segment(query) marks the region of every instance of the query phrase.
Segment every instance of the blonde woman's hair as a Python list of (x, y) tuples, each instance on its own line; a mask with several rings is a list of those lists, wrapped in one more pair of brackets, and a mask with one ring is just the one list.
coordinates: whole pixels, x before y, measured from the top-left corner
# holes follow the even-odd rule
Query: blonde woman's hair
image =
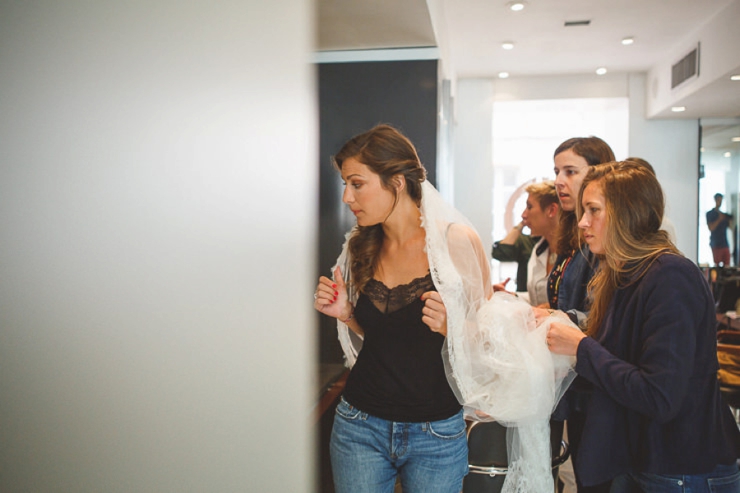
[(654, 173), (638, 163), (625, 161), (607, 163), (591, 167), (582, 184), (576, 209), (579, 219), (584, 214), (581, 202), (585, 188), (591, 185), (598, 186), (604, 198), (606, 224), (603, 245), (604, 253), (599, 255), (599, 268), (589, 284), (589, 291), (592, 302), (588, 320), (587, 334), (594, 335), (603, 322), (606, 311), (617, 288), (627, 286), (638, 281), (657, 258), (664, 254), (681, 255), (661, 226), (664, 212), (664, 197), (662, 189)]
[(527, 186), (525, 190), (531, 197), (535, 199), (543, 210), (550, 205), (554, 203), (559, 205), (559, 201), (554, 181), (550, 180), (533, 183)]

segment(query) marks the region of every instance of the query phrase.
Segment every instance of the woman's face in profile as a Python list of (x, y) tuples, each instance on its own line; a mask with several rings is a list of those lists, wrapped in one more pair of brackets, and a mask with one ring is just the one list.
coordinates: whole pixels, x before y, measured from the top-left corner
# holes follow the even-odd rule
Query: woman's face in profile
[(581, 185), (589, 169), (588, 162), (582, 157), (574, 153), (572, 149), (568, 149), (555, 156), (554, 160), (555, 184), (562, 209), (566, 211), (574, 211), (576, 207), (576, 203)]
[(345, 186), (343, 197), (343, 202), (347, 204), (356, 217), (358, 226), (370, 226), (384, 222), (392, 211), (395, 200), (393, 193), (382, 187), (380, 176), (375, 173), (367, 166), (354, 158), (348, 158), (342, 164), (341, 173)]
[(607, 230), (607, 221), (604, 196), (599, 182), (592, 182), (584, 189), (582, 199), (583, 215), (578, 224), (583, 231), (584, 238), (593, 253), (600, 255), (605, 253), (604, 247)]
[(521, 215), (524, 225), (529, 227), (533, 236), (542, 236), (546, 230), (545, 226), (547, 223), (547, 216), (545, 211), (543, 211), (538, 201), (531, 194), (527, 197), (525, 210), (523, 211)]

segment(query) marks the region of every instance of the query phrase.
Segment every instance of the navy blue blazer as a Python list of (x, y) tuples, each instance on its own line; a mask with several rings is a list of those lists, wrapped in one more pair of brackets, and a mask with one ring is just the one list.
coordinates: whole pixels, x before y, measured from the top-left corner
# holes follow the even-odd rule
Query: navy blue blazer
[(717, 377), (716, 320), (714, 301), (705, 279), (697, 267), (683, 256), (665, 254), (659, 257), (637, 283), (617, 290), (605, 316), (604, 322), (594, 338), (584, 338), (578, 346), (576, 372), (594, 385), (587, 409), (585, 426), (575, 466), (579, 478), (584, 485), (600, 484), (626, 472), (645, 472), (657, 474), (698, 474), (710, 472), (718, 464), (733, 464), (740, 453), (740, 434), (728, 407), (721, 399)]

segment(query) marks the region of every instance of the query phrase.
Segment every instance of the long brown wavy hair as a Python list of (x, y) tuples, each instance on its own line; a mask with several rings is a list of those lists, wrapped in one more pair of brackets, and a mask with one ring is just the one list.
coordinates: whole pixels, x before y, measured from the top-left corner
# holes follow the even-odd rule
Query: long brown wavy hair
[[(553, 158), (566, 150), (570, 150), (575, 154), (585, 159), (589, 166), (593, 166), (604, 163), (615, 161), (615, 157), (611, 148), (605, 141), (598, 137), (592, 136), (587, 137), (577, 137), (569, 139), (560, 144), (553, 154)], [(561, 208), (559, 219), (557, 252), (566, 254), (579, 248), (581, 245), (579, 238), (576, 214), (575, 211), (566, 211)]]
[[(402, 175), (406, 185), (405, 190), (416, 204), (420, 207), (422, 194), (421, 186), (427, 174), (419, 159), (416, 149), (409, 139), (393, 126), (381, 124), (349, 140), (333, 158), (334, 166), (340, 171), (345, 160), (353, 158), (365, 165), (373, 172), (379, 175), (382, 187), (392, 192), (397, 203), (398, 197), (397, 189), (392, 185), (392, 177)], [(362, 292), (368, 281), (373, 277), (384, 237), (382, 223), (371, 226), (357, 226), (349, 240), (348, 247), (352, 259), (350, 267), (351, 271), (350, 281), (358, 292)]]
[(604, 197), (606, 218), (605, 233), (602, 243), (604, 252), (598, 256), (600, 260), (597, 272), (589, 283), (589, 291), (592, 303), (588, 319), (587, 333), (592, 336), (602, 324), (608, 307), (617, 289), (637, 282), (657, 258), (664, 254), (682, 255), (661, 228), (665, 205), (663, 191), (654, 173), (639, 163), (625, 161), (607, 163), (592, 167), (583, 181), (577, 205), (577, 212), (579, 219), (583, 214), (581, 199), (585, 189), (590, 183), (599, 187)]

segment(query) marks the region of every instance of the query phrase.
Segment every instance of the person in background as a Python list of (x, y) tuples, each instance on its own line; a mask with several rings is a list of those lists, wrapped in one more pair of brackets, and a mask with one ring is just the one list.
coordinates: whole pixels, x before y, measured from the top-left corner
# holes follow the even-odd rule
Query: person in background
[[(550, 308), (564, 312), (577, 325), (585, 327), (588, 305), (587, 287), (597, 265), (597, 260), (579, 235), (575, 211), (580, 187), (590, 167), (615, 160), (613, 152), (607, 143), (597, 136), (571, 138), (560, 144), (554, 153), (555, 184), (561, 206), (557, 247), (558, 257), (548, 279), (548, 294)], [(579, 493), (588, 493), (594, 491), (578, 483), (578, 475), (574, 478), (569, 475), (572, 461), (577, 457), (579, 441), (584, 419), (584, 410), (590, 394), (589, 383), (577, 377), (560, 402), (553, 416), (553, 420), (566, 421), (566, 435), (572, 458), (561, 467), (560, 475), (568, 491), (572, 491), (574, 479)]]
[(740, 455), (740, 433), (728, 407), (721, 399), (717, 377), (716, 324), (714, 302), (706, 280), (695, 264), (681, 255), (661, 226), (664, 210), (663, 192), (654, 174), (634, 162), (608, 163), (591, 168), (582, 184), (578, 224), (591, 251), (601, 260), (597, 271), (589, 286), (593, 300), (585, 332), (557, 322), (550, 324), (546, 344), (554, 354), (577, 356), (576, 372), (591, 383), (593, 390), (585, 412), (585, 422), (574, 466), (579, 483), (613, 493), (740, 491), (740, 473), (735, 459)]
[[(522, 221), (513, 226), (504, 238), (494, 243), (492, 250), (492, 258), (502, 262), (517, 262), (516, 291), (525, 291), (528, 280), (528, 262), (533, 248), (535, 244), (541, 238), (521, 233), (526, 223)], [(510, 279), (508, 278), (498, 285), (505, 287)]]
[(733, 216), (720, 211), (723, 200), (723, 195), (719, 193), (714, 194), (715, 207), (706, 213), (707, 226), (710, 231), (710, 246), (712, 250), (713, 260), (716, 266), (730, 266), (730, 254), (727, 230), (732, 227)]
[[(525, 291), (518, 285), (518, 295), (528, 301), (531, 305), (545, 307), (549, 306), (547, 295), (547, 279), (557, 257), (555, 246), (560, 206), (554, 182), (550, 181), (529, 184), (524, 190), (528, 193), (525, 210), (521, 214), (523, 225), (528, 227), (534, 237), (540, 237), (539, 241), (533, 246), (527, 265), (527, 282)], [(494, 291), (500, 291), (505, 289), (505, 283), (494, 285)]]

